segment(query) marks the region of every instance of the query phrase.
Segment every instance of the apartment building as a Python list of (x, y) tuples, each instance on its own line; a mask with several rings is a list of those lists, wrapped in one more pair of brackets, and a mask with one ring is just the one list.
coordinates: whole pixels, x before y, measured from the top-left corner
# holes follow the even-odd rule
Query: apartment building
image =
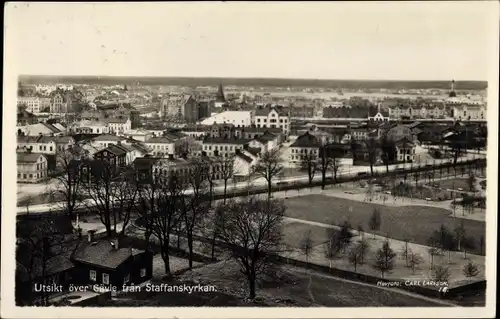
[(47, 178), (48, 168), (47, 158), (43, 154), (26, 152), (17, 152), (17, 181), (23, 183), (36, 183), (40, 182), (44, 179)]
[(245, 139), (234, 139), (212, 138), (208, 138), (202, 141), (202, 151), (208, 156), (217, 156), (228, 157), (236, 153), (237, 150), (242, 150), (245, 146), (249, 144), (251, 140)]
[(145, 145), (150, 149), (153, 156), (159, 157), (163, 157), (174, 156), (175, 152), (175, 148), (176, 144), (174, 140), (166, 137), (161, 136), (159, 137), (152, 137), (145, 141)]
[(196, 122), (199, 118), (199, 109), (198, 104), (195, 100), (192, 95), (186, 94), (180, 94), (176, 95), (170, 95), (165, 98), (161, 101), (160, 108), (160, 117), (163, 119), (184, 121), (190, 123)]
[(35, 97), (31, 96), (32, 97), (18, 97), (17, 100), (17, 106), (20, 107), (25, 107), (25, 110), (31, 113), (36, 114), (41, 113), (47, 109), (48, 108), (50, 108), (50, 98)]
[(101, 121), (84, 120), (80, 120), (82, 121), (74, 122), (70, 128), (70, 132), (78, 134), (109, 134), (110, 132), (109, 124)]
[(273, 108), (266, 107), (262, 108), (256, 108), (255, 113), (254, 123), (256, 127), (263, 128), (281, 128), (286, 139), (289, 135), (290, 131), (290, 117), (288, 113), (284, 110), (280, 108)]
[(454, 106), (452, 109), (452, 115), (454, 119), (459, 120), (485, 120), (486, 118), (486, 110), (484, 106), (480, 105), (468, 105), (464, 104), (460, 106)]
[(103, 120), (103, 122), (107, 123), (109, 128), (109, 132), (115, 134), (123, 134), (126, 132), (130, 131), (132, 127), (130, 119), (126, 118), (108, 118)]
[(17, 145), (16, 149), (19, 151), (27, 151), (32, 153), (36, 153), (48, 155), (55, 155), (57, 152), (57, 145), (53, 137), (47, 136), (17, 136)]
[(319, 154), (319, 148), (321, 147), (321, 143), (317, 137), (313, 135), (308, 132), (298, 137), (296, 141), (290, 146), (290, 163), (300, 163), (308, 159), (317, 159)]

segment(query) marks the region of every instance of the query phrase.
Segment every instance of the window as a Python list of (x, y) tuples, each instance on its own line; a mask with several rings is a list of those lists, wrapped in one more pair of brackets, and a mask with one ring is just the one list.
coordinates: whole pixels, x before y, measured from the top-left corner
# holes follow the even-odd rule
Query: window
[(102, 276), (102, 283), (108, 285), (109, 285), (109, 274), (105, 273), (103, 273)]
[(127, 274), (124, 278), (124, 284), (128, 283), (130, 280), (130, 274)]
[(32, 174), (29, 174), (29, 175), (30, 180), (33, 176)]
[(53, 147), (51, 145), (49, 151), (52, 151), (53, 149)]
[(257, 122), (260, 122), (262, 120), (259, 118), (258, 117)]
[(21, 174), (19, 172), (17, 175), (18, 178), (21, 178)]
[(140, 275), (141, 277), (145, 277), (146, 275), (146, 268), (141, 268), (140, 273)]
[(92, 270), (90, 270), (90, 280), (92, 281), (96, 281), (96, 271)]

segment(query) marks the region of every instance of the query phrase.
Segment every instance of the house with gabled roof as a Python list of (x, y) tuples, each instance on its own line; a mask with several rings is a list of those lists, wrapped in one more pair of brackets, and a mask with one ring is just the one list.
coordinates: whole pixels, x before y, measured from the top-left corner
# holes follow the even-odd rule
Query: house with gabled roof
[(298, 137), (296, 141), (290, 145), (290, 162), (295, 163), (300, 163), (307, 159), (317, 158), (319, 153), (319, 149), (321, 146), (321, 141), (315, 136), (308, 132), (307, 132), (302, 135)]

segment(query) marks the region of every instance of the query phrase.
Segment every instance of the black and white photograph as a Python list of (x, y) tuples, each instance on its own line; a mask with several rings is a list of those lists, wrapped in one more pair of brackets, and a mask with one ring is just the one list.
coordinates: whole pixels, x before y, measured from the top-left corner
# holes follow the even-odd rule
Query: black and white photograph
[(486, 1), (408, 2), (205, 2), (12, 2), (5, 4), (2, 160), (2, 318), (195, 317), (269, 318), (398, 317), (494, 317), (496, 301), (499, 3)]

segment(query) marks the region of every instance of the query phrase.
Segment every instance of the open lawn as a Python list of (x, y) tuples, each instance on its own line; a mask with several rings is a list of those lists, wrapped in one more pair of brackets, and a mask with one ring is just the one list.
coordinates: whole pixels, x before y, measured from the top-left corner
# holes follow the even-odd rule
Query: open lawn
[(305, 235), (307, 231), (311, 230), (311, 238), (314, 246), (321, 244), (327, 241), (326, 233), (326, 229), (322, 227), (310, 225), (302, 223), (296, 222), (292, 222), (284, 225), (283, 228), (284, 242), (289, 246), (296, 248), (300, 248), (300, 243), (302, 239)]
[[(451, 217), (452, 212), (445, 209), (426, 206), (413, 206), (393, 207), (365, 202), (354, 201), (330, 196), (316, 195), (308, 195), (284, 200), (287, 209), (285, 214), (290, 217), (300, 219), (329, 224), (341, 225), (346, 220), (356, 229), (360, 224), (366, 231), (400, 240), (407, 238), (410, 242), (425, 245), (431, 234), (443, 224), (449, 229), (459, 226), (462, 221)], [(479, 241), (480, 236), (485, 236), (485, 223), (472, 220), (462, 220), (467, 234)], [(381, 225), (380, 230), (369, 230), (369, 220), (372, 215), (374, 208), (378, 208), (381, 216)], [(471, 252), (475, 254), (481, 254), (478, 244)]]

